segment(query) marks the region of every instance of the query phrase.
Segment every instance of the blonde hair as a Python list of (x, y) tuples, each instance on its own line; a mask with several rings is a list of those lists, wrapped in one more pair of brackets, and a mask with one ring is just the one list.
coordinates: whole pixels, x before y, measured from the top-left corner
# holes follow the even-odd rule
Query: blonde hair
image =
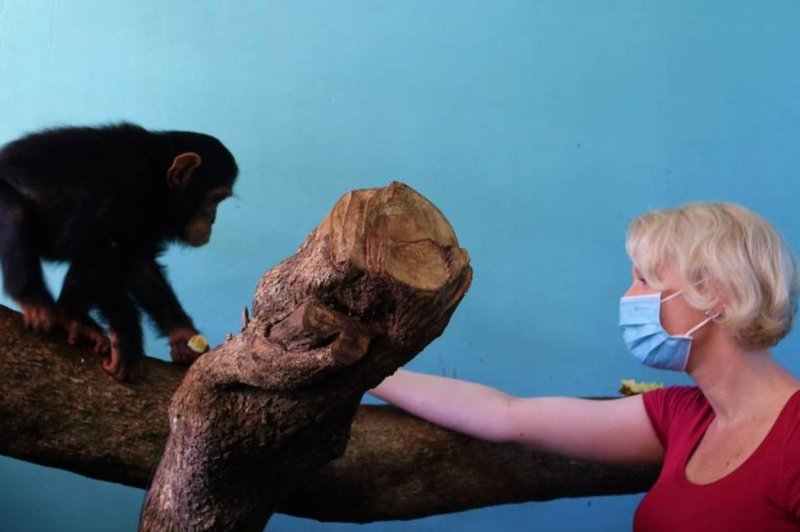
[(731, 203), (691, 203), (675, 209), (649, 212), (633, 220), (628, 228), (626, 249), (634, 265), (649, 285), (662, 290), (666, 287), (661, 276), (669, 267), (678, 275), (685, 298), (689, 304), (713, 316), (722, 308), (721, 314), (713, 321), (732, 331), (741, 343), (755, 347), (768, 347), (774, 345), (790, 331), (796, 309), (798, 289), (797, 265), (791, 251), (771, 224), (746, 208)]

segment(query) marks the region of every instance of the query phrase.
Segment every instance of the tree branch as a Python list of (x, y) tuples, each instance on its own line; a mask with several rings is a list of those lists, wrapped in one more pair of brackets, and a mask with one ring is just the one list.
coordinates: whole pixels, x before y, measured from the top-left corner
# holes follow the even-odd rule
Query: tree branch
[(197, 361), (185, 377), (180, 367), (147, 358), (145, 379), (122, 387), (100, 370), (98, 358), (84, 348), (67, 346), (60, 334), (41, 335), (24, 330), (19, 315), (0, 306), (0, 453), (131, 486), (146, 487), (164, 453), (145, 507), (143, 528), (168, 528), (191, 523), (191, 528), (209, 528), (222, 519), (230, 527), (259, 528), (274, 510), (324, 520), (363, 522), (385, 519), (406, 519), (496, 504), (570, 496), (639, 492), (655, 479), (655, 470), (593, 465), (470, 439), (385, 407), (357, 407), (362, 394), (407, 361), (441, 333), (468, 286), (472, 273), (449, 225), (433, 205), (404, 185), (394, 184), (388, 187), (346, 194), (294, 255), (268, 272), (258, 286), (251, 319), (243, 331)]

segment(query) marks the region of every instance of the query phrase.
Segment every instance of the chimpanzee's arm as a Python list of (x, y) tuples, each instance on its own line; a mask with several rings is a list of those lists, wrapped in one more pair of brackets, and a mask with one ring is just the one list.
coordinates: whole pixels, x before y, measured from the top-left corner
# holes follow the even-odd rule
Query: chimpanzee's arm
[(191, 319), (182, 308), (174, 292), (165, 277), (162, 268), (155, 259), (138, 261), (131, 272), (128, 287), (137, 302), (153, 320), (162, 333), (167, 335), (171, 350), (171, 358), (178, 363), (189, 364), (197, 358), (198, 354), (188, 346), (188, 340), (198, 333)]
[(153, 320), (162, 334), (168, 335), (176, 329), (183, 328), (195, 329), (192, 320), (183, 309), (174, 292), (164, 275), (162, 267), (154, 260), (142, 260), (136, 263), (130, 274), (129, 288), (136, 301)]

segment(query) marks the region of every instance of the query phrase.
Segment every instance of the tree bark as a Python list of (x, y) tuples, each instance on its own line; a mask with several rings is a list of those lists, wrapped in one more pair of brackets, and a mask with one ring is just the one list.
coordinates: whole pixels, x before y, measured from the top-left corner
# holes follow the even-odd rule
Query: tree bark
[(185, 375), (182, 368), (147, 358), (145, 379), (129, 385), (119, 385), (100, 370), (98, 358), (83, 348), (66, 346), (62, 334), (39, 335), (24, 330), (18, 315), (0, 306), (0, 453), (114, 482), (145, 488), (159, 463), (143, 512), (143, 529), (261, 529), (274, 510), (324, 520), (363, 522), (385, 519), (406, 519), (496, 504), (561, 497), (643, 491), (654, 480), (654, 470), (593, 465), (483, 442), (452, 433), (386, 407), (358, 407), (362, 394), (410, 359), (441, 333), (469, 285), (472, 270), (447, 221), (432, 204), (402, 184), (346, 194), (294, 255), (265, 274), (256, 290), (252, 318), (241, 332), (199, 359)]

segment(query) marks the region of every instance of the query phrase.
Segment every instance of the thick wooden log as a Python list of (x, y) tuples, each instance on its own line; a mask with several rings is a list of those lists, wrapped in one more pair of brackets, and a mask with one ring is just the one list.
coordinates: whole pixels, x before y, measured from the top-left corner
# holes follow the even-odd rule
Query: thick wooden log
[(363, 394), (409, 360), (443, 332), (456, 307), (468, 289), (472, 275), (467, 253), (460, 248), (452, 228), (435, 206), (407, 186), (395, 182), (386, 188), (355, 191), (344, 195), (294, 255), (266, 273), (257, 287), (252, 316), (242, 332), (194, 362), (174, 396), (169, 410), (170, 436), (143, 507), (141, 526), (142, 530), (262, 530), (269, 518), (294, 490), (306, 483), (313, 472), (344, 453), (353, 419)]
[(146, 378), (132, 385), (118, 385), (100, 370), (98, 358), (83, 348), (66, 346), (62, 336), (25, 332), (18, 315), (0, 306), (0, 453), (132, 486), (146, 487), (172, 430), (144, 511), (143, 528), (259, 528), (276, 510), (317, 519), (362, 522), (383, 519), (405, 519), (495, 504), (569, 496), (643, 491), (653, 479), (653, 471), (592, 465), (478, 441), (452, 433), (385, 407), (357, 407), (361, 394), (411, 358), (442, 331), (470, 282), (468, 259), (443, 216), (433, 205), (404, 185), (393, 184), (385, 188), (347, 194), (293, 256), (266, 273), (256, 292), (252, 317), (243, 331), (200, 359), (183, 379), (182, 368), (148, 358)]

